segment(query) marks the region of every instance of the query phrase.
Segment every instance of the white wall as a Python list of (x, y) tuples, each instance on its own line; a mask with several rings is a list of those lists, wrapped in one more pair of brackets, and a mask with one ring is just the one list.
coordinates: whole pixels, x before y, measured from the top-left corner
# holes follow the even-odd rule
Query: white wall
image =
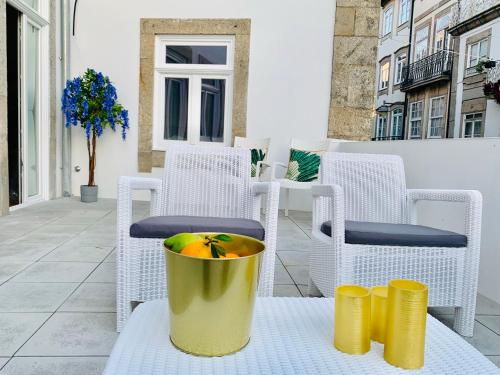
[[(131, 127), (127, 141), (123, 143), (118, 135), (108, 130), (98, 142), (96, 176), (100, 197), (116, 197), (116, 181), (119, 175), (137, 175), (139, 58), (140, 18), (251, 18), (250, 60), (248, 90), (247, 136), (257, 138), (272, 137), (270, 160), (286, 161), (288, 144), (291, 137), (312, 138), (326, 138), (327, 130), (331, 77), (335, 0), (316, 0), (312, 2), (297, 0), (280, 1), (276, 0), (215, 0), (208, 2), (196, 0), (152, 0), (146, 1), (124, 0), (119, 2), (108, 0), (88, 0), (78, 3), (76, 22), (76, 34), (71, 41), (71, 67), (73, 75), (81, 74), (88, 66), (107, 73), (117, 88), (119, 101), (130, 111)], [(88, 165), (84, 132), (80, 129), (72, 129), (72, 164), (82, 166), (82, 172), (72, 174), (73, 193), (78, 195), (80, 184), (86, 184)], [(157, 169), (152, 172), (158, 176), (162, 171)]]
[[(500, 219), (500, 158), (500, 138), (489, 139), (453, 139), (414, 141), (372, 142), (339, 143), (333, 146), (335, 150), (343, 152), (351, 152), (397, 154), (403, 158), (405, 164), (408, 188), (477, 189), (483, 194), (483, 213), (479, 292), (500, 303), (500, 233), (498, 226)], [(457, 204), (426, 204), (419, 206), (419, 222), (445, 229), (463, 231), (463, 208)]]

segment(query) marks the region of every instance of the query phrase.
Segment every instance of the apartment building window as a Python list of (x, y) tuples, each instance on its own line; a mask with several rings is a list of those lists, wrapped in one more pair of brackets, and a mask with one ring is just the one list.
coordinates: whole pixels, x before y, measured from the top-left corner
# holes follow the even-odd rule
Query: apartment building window
[(435, 39), (435, 51), (437, 52), (443, 50), (447, 50), (449, 46), (448, 45), (449, 40), (447, 30), (449, 25), (450, 19), (450, 14), (446, 14), (438, 18), (436, 22)]
[(437, 97), (431, 98), (430, 103), (429, 127), (429, 131), (428, 138), (443, 138), (444, 119), (445, 101), (444, 96), (440, 96), (442, 97)]
[(391, 6), (385, 10), (383, 14), (383, 36), (387, 35), (387, 34), (391, 33), (392, 29), (393, 15), (393, 7)]
[(483, 113), (473, 113), (471, 114), (466, 114), (464, 117), (464, 132), (463, 136), (466, 138), (474, 138), (482, 136), (483, 118)]
[(415, 42), (416, 40), (415, 49), (415, 61), (417, 61), (427, 56), (428, 52), (429, 27), (427, 26), (417, 31), (416, 33)]
[(395, 63), (394, 80), (394, 84), (400, 84), (403, 80), (403, 69), (406, 64), (406, 54), (402, 54), (398, 56), (397, 55)]
[(385, 114), (379, 114), (377, 120), (376, 134), (375, 135), (377, 139), (385, 138), (386, 137), (387, 125), (387, 114), (383, 113)]
[(401, 108), (397, 108), (392, 111), (391, 131), (391, 136), (394, 137), (399, 137), (402, 135), (403, 115), (403, 109)]
[(400, 0), (399, 7), (399, 25), (401, 25), (408, 21), (410, 17), (410, 0)]
[(421, 136), (422, 121), (423, 107), (423, 102), (421, 101), (410, 103), (410, 138), (420, 138)]
[(234, 38), (230, 36), (176, 36), (158, 35), (156, 39), (155, 62), (154, 135), (153, 140), (154, 148), (161, 150), (166, 148), (169, 143), (181, 141), (192, 143), (205, 142), (230, 143), (231, 115), (234, 43)]
[(389, 83), (390, 67), (390, 62), (388, 61), (381, 65), (380, 76), (380, 82), (379, 89), (382, 90), (387, 89)]
[(467, 62), (468, 60), (467, 67), (475, 67), (478, 63), (480, 59), (488, 56), (488, 38), (482, 40), (472, 44), (468, 45), (468, 55)]

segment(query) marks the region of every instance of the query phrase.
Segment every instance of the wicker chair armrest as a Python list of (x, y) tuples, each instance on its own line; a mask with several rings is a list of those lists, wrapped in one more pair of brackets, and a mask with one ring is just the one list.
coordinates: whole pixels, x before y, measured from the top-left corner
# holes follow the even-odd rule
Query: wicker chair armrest
[[(332, 229), (331, 238), (335, 241), (343, 241), (345, 236), (345, 228), (344, 197), (343, 190), (341, 186), (334, 184), (324, 185), (312, 185), (313, 207), (313, 220), (312, 227), (313, 231), (319, 234), (322, 223), (328, 220), (332, 223)], [(325, 207), (325, 198), (326, 200), (327, 207)]]
[(284, 163), (280, 162), (273, 162), (272, 165), (271, 174), (271, 178), (274, 180), (278, 179), (277, 175), (276, 177), (276, 174), (278, 167), (282, 168), (286, 170), (288, 167), (288, 165)]

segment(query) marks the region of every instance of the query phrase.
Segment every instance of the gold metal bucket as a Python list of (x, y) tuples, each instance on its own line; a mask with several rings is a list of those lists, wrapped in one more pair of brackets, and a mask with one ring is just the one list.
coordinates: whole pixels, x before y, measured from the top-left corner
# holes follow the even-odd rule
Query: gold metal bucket
[[(253, 238), (240, 235), (230, 234), (232, 241), (225, 244), (226, 251), (238, 254), (240, 258), (199, 258), (182, 255), (165, 248), (167, 272), (167, 284), (170, 315), (170, 337), (173, 344), (182, 351), (201, 356), (221, 356), (238, 351), (248, 343), (263, 253), (265, 247), (264, 243)], [(214, 233), (196, 233), (202, 235), (210, 235)]]

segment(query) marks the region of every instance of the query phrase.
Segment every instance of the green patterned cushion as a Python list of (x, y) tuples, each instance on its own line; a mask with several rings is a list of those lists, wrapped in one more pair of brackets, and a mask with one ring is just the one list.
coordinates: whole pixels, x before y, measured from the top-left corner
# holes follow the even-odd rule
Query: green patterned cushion
[(287, 172), (285, 178), (291, 180), (299, 182), (308, 182), (317, 180), (319, 171), (321, 151), (306, 151), (291, 149)]
[(268, 149), (251, 149), (251, 177), (256, 177), (256, 173), (257, 163), (264, 160), (266, 156), (267, 150)]

